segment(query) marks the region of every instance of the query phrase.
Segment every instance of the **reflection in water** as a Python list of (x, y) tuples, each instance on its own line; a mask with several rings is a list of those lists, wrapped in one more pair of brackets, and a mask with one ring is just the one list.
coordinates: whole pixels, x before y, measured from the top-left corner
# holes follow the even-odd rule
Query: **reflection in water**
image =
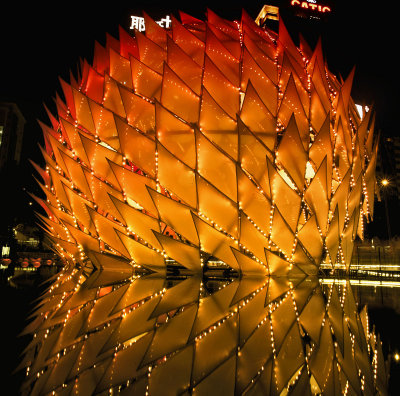
[(359, 313), (350, 284), (346, 282), (323, 284), (317, 277), (244, 277), (240, 279), (208, 280), (193, 276), (181, 279), (169, 279), (155, 274), (134, 277), (127, 282), (116, 282), (101, 275), (94, 279), (75, 269), (68, 275), (61, 275), (40, 302), (35, 313), (36, 317), (26, 328), (25, 333), (33, 333), (33, 339), (26, 349), (20, 368), (26, 369), (27, 376), (23, 388), (23, 394), (86, 395), (94, 394), (151, 395), (179, 394), (214, 395), (244, 394), (249, 395), (297, 395), (386, 394), (387, 378), (379, 337), (370, 332), (366, 308)]

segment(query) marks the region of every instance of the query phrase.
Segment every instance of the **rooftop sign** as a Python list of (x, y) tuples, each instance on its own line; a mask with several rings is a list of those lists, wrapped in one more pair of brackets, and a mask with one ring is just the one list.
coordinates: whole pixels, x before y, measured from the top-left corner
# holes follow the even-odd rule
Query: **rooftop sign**
[[(143, 17), (135, 16), (131, 16), (131, 22), (130, 29), (133, 30), (135, 29), (141, 31), (139, 32), (145, 31), (145, 20)], [(168, 14), (166, 17), (158, 21), (156, 21), (157, 24), (164, 28), (170, 28), (172, 22)]]
[(308, 0), (304, 1), (296, 0), (291, 0), (290, 4), (292, 5), (290, 6), (297, 8), (298, 10), (307, 11), (317, 14), (326, 14), (331, 12), (331, 8), (328, 6), (323, 4), (319, 4), (316, 0)]

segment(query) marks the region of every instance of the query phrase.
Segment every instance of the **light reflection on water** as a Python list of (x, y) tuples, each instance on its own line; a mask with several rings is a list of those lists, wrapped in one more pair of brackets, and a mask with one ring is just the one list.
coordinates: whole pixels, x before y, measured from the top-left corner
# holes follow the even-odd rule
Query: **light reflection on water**
[(35, 335), (19, 368), (27, 369), (27, 379), (24, 385), (25, 394), (109, 394), (120, 393), (124, 395), (211, 394), (283, 395), (288, 394), (386, 394), (386, 369), (379, 336), (373, 332), (366, 309), (356, 305), (361, 294), (353, 294), (350, 280), (312, 277), (244, 277), (236, 279), (207, 279), (195, 276), (178, 278), (161, 277), (155, 274), (137, 277), (125, 282), (107, 282), (106, 278), (92, 282), (84, 280), (80, 272), (61, 277), (52, 290), (52, 297), (46, 297), (39, 305), (36, 318), (25, 330)]

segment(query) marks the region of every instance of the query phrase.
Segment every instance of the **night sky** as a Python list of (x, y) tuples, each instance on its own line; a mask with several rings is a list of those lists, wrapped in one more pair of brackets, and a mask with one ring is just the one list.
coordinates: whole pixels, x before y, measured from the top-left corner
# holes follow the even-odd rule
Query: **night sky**
[[(2, 3), (0, 30), (1, 49), (0, 100), (16, 102), (27, 119), (26, 136), (27, 158), (37, 158), (37, 142), (42, 143), (42, 137), (36, 119), (49, 123), (43, 107), (43, 102), (54, 112), (55, 108), (53, 100), (57, 91), (62, 97), (59, 76), (69, 82), (69, 70), (76, 71), (80, 56), (91, 61), (95, 40), (104, 45), (107, 32), (118, 38), (118, 25), (129, 31), (130, 15), (140, 15), (143, 10), (156, 20), (169, 13), (178, 17), (178, 9), (203, 20), (208, 3), (202, 1), (190, 2), (111, 1), (105, 6), (98, 2), (71, 1), (67, 2), (55, 2), (49, 6), (34, 1), (26, 5), (22, 2)], [(289, 6), (291, 0), (279, 1), (270, 0), (266, 3), (280, 6), (282, 18), (297, 45), (300, 31), (313, 49), (320, 35), (324, 52), (331, 72), (346, 78), (355, 65), (356, 70), (352, 96), (356, 101), (367, 104), (375, 103), (377, 111), (377, 125), (384, 135), (399, 134), (396, 124), (397, 79), (396, 74), (397, 62), (393, 57), (398, 47), (398, 35), (395, 13), (390, 11), (389, 2), (383, 3), (381, 10), (367, 6), (371, 2), (355, 1), (329, 2), (332, 8), (331, 16), (324, 23), (296, 18)], [(209, 8), (226, 19), (240, 19), (243, 3), (248, 14), (255, 18), (265, 2), (255, 1), (239, 3), (232, 2), (228, 8), (219, 3)]]

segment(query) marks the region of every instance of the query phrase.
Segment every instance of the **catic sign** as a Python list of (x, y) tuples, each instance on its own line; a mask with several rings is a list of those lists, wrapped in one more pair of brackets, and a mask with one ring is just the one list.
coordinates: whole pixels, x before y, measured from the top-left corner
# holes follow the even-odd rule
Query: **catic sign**
[[(146, 30), (145, 29), (145, 20), (143, 17), (135, 16), (131, 16), (131, 22), (130, 29), (133, 30), (135, 29), (141, 32)], [(156, 21), (157, 24), (164, 28), (169, 28), (171, 25), (172, 20), (170, 18), (168, 14), (166, 17), (158, 21)]]
[(327, 13), (331, 12), (331, 8), (328, 6), (319, 4), (314, 0), (301, 1), (297, 0), (291, 0), (291, 5), (295, 7), (299, 7), (304, 10), (316, 11), (318, 13)]

